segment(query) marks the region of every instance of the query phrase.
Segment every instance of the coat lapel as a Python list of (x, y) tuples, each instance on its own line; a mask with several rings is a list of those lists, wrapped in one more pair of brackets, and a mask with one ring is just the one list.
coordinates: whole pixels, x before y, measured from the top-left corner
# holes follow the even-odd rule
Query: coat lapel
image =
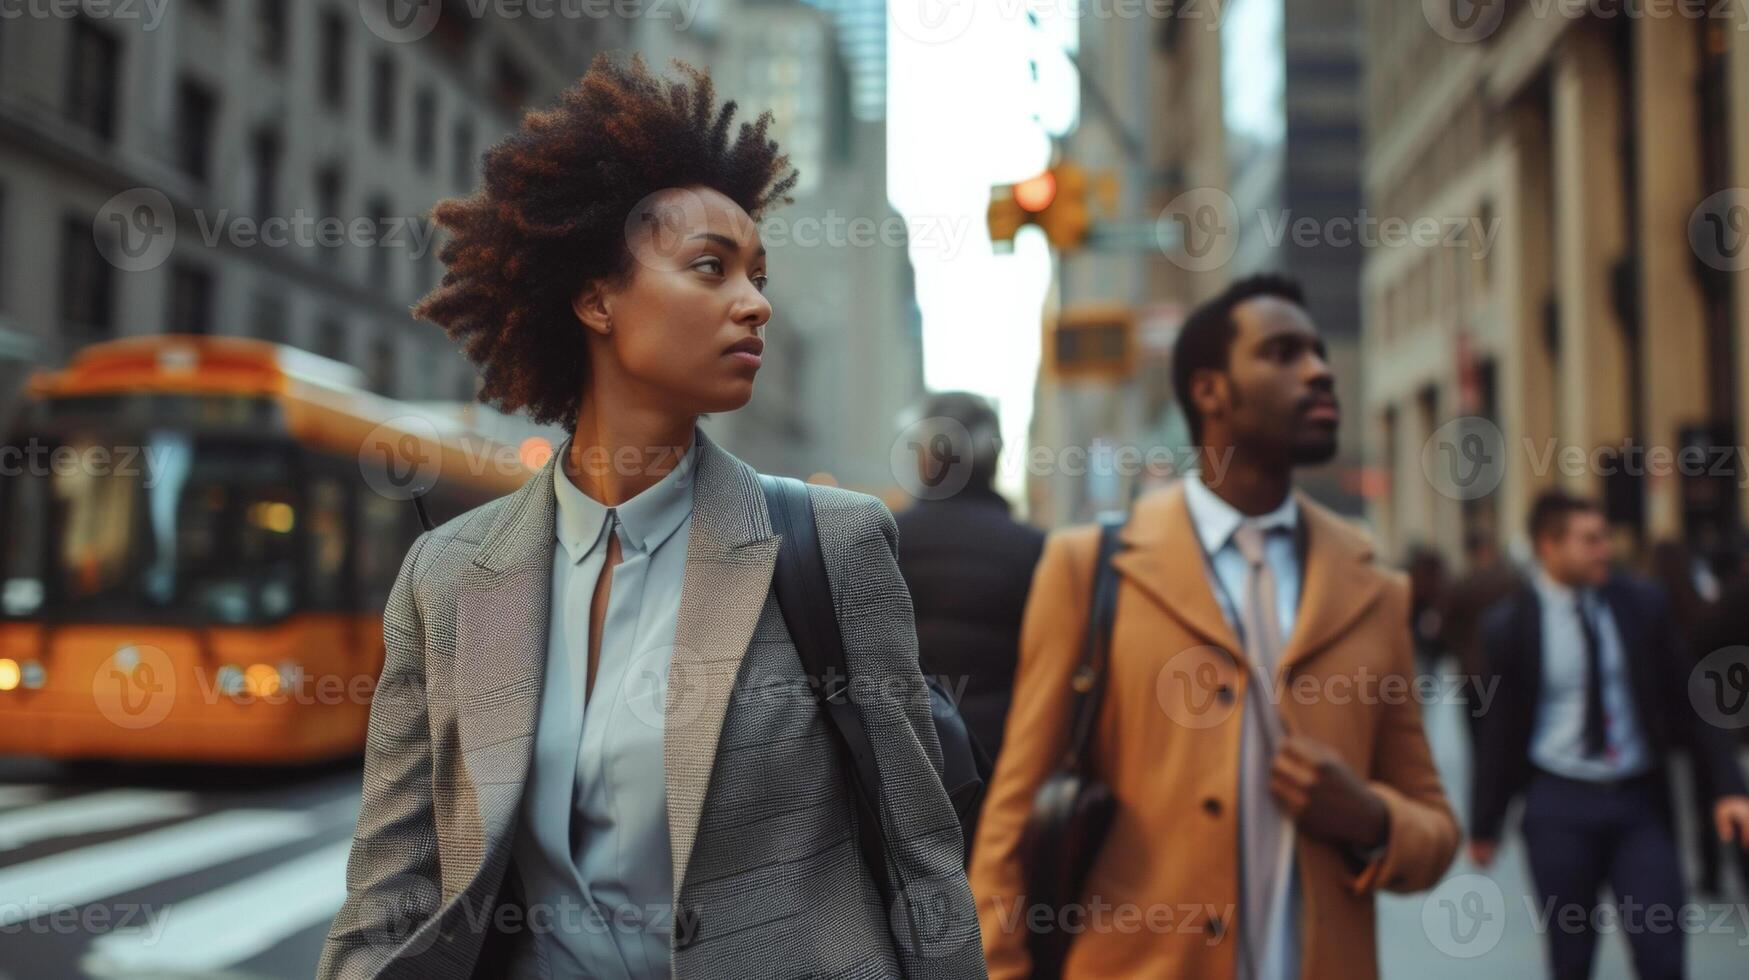
[(679, 898), (695, 842), (715, 760), (718, 741), (738, 673), (768, 593), (780, 539), (773, 535), (756, 472), (708, 439), (701, 429), (697, 435), (701, 445), (683, 583), (665, 701), (664, 769), (671, 848), (673, 895)]
[(1237, 660), (1244, 661), (1243, 648), (1211, 590), (1201, 549), (1193, 527), (1182, 483), (1138, 499), (1119, 539), (1126, 547), (1113, 558), (1114, 568), (1206, 642), (1230, 652)]
[(1372, 563), (1374, 552), (1368, 535), (1296, 489), (1300, 518), (1307, 539), (1300, 597), (1292, 633), (1288, 638), (1277, 669), (1277, 679), (1285, 678), (1285, 672), (1328, 646), (1371, 607), (1383, 591), (1387, 578)]
[[(1138, 499), (1121, 537), (1127, 548), (1114, 558), (1114, 567), (1201, 639), (1230, 652), (1243, 664), (1245, 652), (1213, 593), (1181, 483)], [(1306, 538), (1301, 593), (1292, 634), (1288, 638), (1277, 668), (1278, 680), (1288, 669), (1323, 649), (1366, 611), (1382, 592), (1385, 578), (1371, 563), (1373, 552), (1366, 535), (1297, 490), (1300, 519)]]

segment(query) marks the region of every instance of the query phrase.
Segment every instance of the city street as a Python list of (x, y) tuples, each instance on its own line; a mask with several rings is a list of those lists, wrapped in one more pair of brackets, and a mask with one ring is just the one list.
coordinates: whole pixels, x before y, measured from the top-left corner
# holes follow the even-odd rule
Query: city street
[[(312, 974), (329, 920), (342, 899), (344, 862), (358, 803), (357, 769), (350, 765), (280, 771), (157, 769), (141, 772), (118, 768), (64, 774), (40, 762), (0, 761), (0, 931), (8, 953), (0, 967), (0, 980), (53, 980), (64, 977), (155, 977), (306, 978)], [(1510, 839), (1490, 872), (1482, 876), (1461, 857), (1438, 890), (1422, 895), (1385, 897), (1380, 908), (1381, 963), (1386, 978), (1529, 977), (1543, 954), (1521, 849)], [(1688, 939), (1691, 978), (1739, 978), (1749, 954), (1749, 908), (1736, 893), (1702, 908), (1701, 929)], [(1426, 711), (1440, 768), (1449, 786), (1459, 786), (1468, 767), (1457, 706), (1436, 703)], [(1624, 940), (1613, 934), (1602, 941), (1600, 978), (1631, 978)]]
[(344, 895), (343, 870), (359, 801), (356, 765), (290, 770), (98, 770), (62, 776), (42, 763), (0, 760), (0, 947), (0, 979), (29, 980), (87, 977), (306, 978), (312, 976), (328, 926)]

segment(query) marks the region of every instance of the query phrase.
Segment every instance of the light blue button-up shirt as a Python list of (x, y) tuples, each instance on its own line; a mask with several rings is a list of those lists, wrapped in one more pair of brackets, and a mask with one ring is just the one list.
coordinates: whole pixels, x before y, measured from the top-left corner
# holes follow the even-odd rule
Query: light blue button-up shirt
[[(672, 470), (654, 485), (613, 509), (583, 494), (559, 465), (553, 469), (557, 504), (547, 660), (533, 749), (513, 851), (528, 907), (527, 925), (554, 978), (580, 977), (643, 980), (670, 976), (671, 864), (663, 763), (665, 689), (685, 569), (699, 441), (695, 431), (692, 444)], [(591, 604), (606, 561), (609, 532), (619, 535), (622, 561), (613, 569), (594, 688), (585, 702)], [(557, 449), (563, 462), (572, 440)]]
[(1534, 764), (1547, 771), (1574, 779), (1601, 780), (1628, 778), (1651, 770), (1652, 759), (1637, 721), (1621, 638), (1609, 606), (1590, 590), (1584, 592), (1585, 607), (1598, 634), (1607, 748), (1602, 756), (1587, 756), (1584, 737), (1586, 702), (1589, 673), (1583, 634), (1575, 603), (1580, 593), (1554, 580), (1539, 566), (1533, 579), (1539, 598), (1542, 638), (1541, 698), (1532, 735), (1530, 755)]
[[(1195, 530), (1212, 567), (1216, 598), (1236, 634), (1242, 634), (1243, 612), (1237, 605), (1244, 602), (1248, 564), (1233, 539), (1234, 533), (1247, 518), (1205, 485), (1199, 472), (1185, 475), (1186, 501)], [(1302, 577), (1295, 535), (1299, 516), (1295, 499), (1291, 491), (1277, 509), (1254, 518), (1264, 530), (1264, 557), (1274, 580), (1279, 633), (1285, 645), (1295, 622)], [(1287, 830), (1287, 853), (1278, 874), (1266, 954), (1255, 976), (1262, 978), (1287, 978), (1299, 976), (1300, 886), (1292, 846), (1293, 828)], [(1243, 827), (1245, 808), (1255, 806), (1275, 807), (1265, 782), (1261, 785), (1239, 787), (1238, 802)], [(1257, 860), (1257, 855), (1241, 855), (1241, 860)], [(1244, 737), (1254, 737), (1248, 727)]]

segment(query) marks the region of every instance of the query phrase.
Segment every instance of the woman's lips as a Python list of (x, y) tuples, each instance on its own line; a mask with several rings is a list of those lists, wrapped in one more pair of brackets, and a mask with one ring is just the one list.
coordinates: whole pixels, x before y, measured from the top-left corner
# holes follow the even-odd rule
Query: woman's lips
[(755, 368), (760, 367), (762, 363), (762, 356), (749, 350), (738, 350), (731, 351), (729, 355), (743, 363)]

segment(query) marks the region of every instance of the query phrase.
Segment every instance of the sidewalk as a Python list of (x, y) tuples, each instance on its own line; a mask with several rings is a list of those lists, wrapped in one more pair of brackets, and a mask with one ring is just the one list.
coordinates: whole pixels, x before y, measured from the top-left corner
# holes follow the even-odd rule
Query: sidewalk
[[(1431, 892), (1415, 895), (1382, 894), (1379, 903), (1380, 962), (1383, 977), (1428, 980), (1492, 977), (1502, 980), (1546, 976), (1542, 938), (1536, 927), (1542, 912), (1529, 879), (1521, 842), (1515, 833), (1505, 839), (1491, 869), (1479, 871), (1462, 852), (1443, 882)], [(1694, 980), (1735, 980), (1749, 975), (1749, 905), (1738, 888), (1713, 903), (1697, 905), (1687, 946), (1688, 976)], [(1460, 705), (1441, 703), (1425, 707), (1426, 722), (1439, 771), (1463, 823), (1469, 771), (1467, 739)], [(1600, 936), (1596, 980), (1630, 980), (1633, 975), (1625, 937), (1617, 932)], [(1692, 811), (1687, 792), (1678, 793), (1682, 832), (1690, 832)], [(1686, 837), (1681, 849), (1685, 862), (1691, 859)]]

